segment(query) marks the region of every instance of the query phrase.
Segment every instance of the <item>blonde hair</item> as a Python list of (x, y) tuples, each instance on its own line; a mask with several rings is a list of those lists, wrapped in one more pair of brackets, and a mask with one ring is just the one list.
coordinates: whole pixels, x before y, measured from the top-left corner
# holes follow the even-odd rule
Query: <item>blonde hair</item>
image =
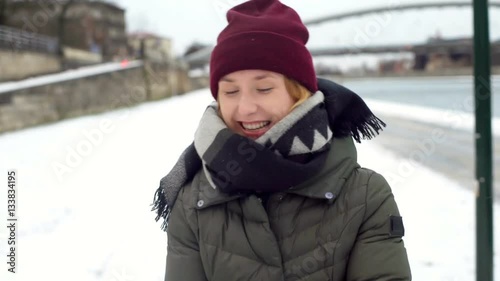
[(290, 96), (295, 100), (295, 104), (290, 108), (290, 112), (291, 111), (301, 104), (311, 96), (311, 92), (303, 86), (298, 82), (285, 76), (284, 79), (286, 89)]

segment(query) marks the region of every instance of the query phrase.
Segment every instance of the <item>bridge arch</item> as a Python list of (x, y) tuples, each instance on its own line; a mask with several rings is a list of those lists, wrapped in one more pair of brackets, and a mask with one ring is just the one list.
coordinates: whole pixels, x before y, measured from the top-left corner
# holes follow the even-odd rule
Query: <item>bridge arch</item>
[[(371, 8), (355, 11), (348, 12), (326, 16), (319, 17), (314, 19), (306, 20), (304, 22), (305, 25), (310, 26), (330, 21), (335, 21), (353, 17), (365, 16), (365, 15), (381, 13), (387, 12), (408, 10), (423, 9), (438, 8), (461, 7), (472, 7), (472, 2), (456, 2), (448, 2), (426, 3), (405, 4), (390, 6), (375, 8)], [(489, 6), (491, 8), (500, 8), (500, 2), (494, 2), (490, 1)]]
[[(420, 3), (408, 4), (404, 4), (373, 8), (369, 8), (360, 10), (347, 12), (325, 16), (323, 16), (303, 21), (308, 27), (326, 22), (342, 20), (347, 18), (364, 16), (366, 15), (373, 14), (396, 11), (416, 10), (421, 9), (441, 8), (462, 7), (472, 7), (472, 2), (455, 1), (453, 2)], [(185, 61), (192, 66), (202, 66), (208, 62), (214, 46), (211, 46), (191, 54), (185, 58)], [(500, 2), (496, 1), (497, 2), (489, 1), (489, 8), (500, 8)], [(328, 55), (322, 50), (314, 50), (312, 55)], [(402, 47), (395, 47), (398, 48)]]

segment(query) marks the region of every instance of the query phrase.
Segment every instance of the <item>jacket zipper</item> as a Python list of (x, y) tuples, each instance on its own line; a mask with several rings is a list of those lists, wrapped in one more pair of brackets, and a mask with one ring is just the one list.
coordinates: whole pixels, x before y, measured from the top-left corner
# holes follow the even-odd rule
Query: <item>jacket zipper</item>
[[(275, 193), (277, 194), (272, 194), (268, 200), (267, 204), (265, 207), (266, 211), (268, 214), (268, 216), (271, 215), (274, 217), (278, 214), (279, 205), (280, 205), (282, 200), (283, 200), (285, 194), (283, 193)], [(275, 208), (273, 209), (269, 208), (273, 205), (271, 204), (275, 204)]]

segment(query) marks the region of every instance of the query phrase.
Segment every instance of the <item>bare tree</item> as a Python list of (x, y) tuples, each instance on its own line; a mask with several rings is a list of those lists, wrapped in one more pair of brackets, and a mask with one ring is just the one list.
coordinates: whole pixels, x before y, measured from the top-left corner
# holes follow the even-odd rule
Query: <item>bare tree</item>
[(59, 50), (58, 52), (61, 58), (64, 58), (64, 54), (63, 47), (65, 33), (66, 19), (66, 13), (70, 6), (76, 2), (78, 1), (76, 0), (67, 0), (67, 1), (63, 3), (61, 9), (61, 13), (59, 14), (58, 23), (58, 37), (57, 35), (59, 42)]
[(7, 0), (0, 0), (0, 25), (5, 25), (6, 21), (6, 14)]

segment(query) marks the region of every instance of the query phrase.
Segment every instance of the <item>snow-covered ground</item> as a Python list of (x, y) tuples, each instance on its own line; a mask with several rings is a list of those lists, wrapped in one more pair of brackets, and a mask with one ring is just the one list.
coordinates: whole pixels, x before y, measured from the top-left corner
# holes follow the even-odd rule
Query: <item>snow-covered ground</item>
[[(192, 140), (195, 129), (205, 107), (212, 99), (207, 89), (185, 95), (102, 114), (63, 121), (58, 123), (0, 135), (0, 171), (5, 182), (7, 169), (16, 169), (18, 176), (18, 221), (16, 274), (7, 273), (7, 227), (0, 227), (0, 254), (3, 258), (0, 280), (101, 281), (128, 281), (163, 280), (166, 250), (166, 235), (155, 221), (149, 205), (161, 177), (169, 171), (182, 151)], [(388, 176), (405, 222), (406, 234), (405, 240), (415, 281), (475, 280), (475, 222), (475, 195), (455, 182), (417, 163), (398, 157), (368, 141), (358, 146), (360, 163)], [(496, 281), (500, 281), (500, 228), (495, 224), (495, 256)], [(419, 108), (406, 107), (398, 112), (404, 119), (417, 115)], [(375, 112), (387, 109), (396, 112), (395, 105), (377, 102)], [(7, 188), (4, 182), (0, 194), (1, 206), (7, 202)], [(7, 207), (1, 207), (0, 218), (6, 218)], [(495, 207), (495, 217), (500, 218), (498, 203)]]

